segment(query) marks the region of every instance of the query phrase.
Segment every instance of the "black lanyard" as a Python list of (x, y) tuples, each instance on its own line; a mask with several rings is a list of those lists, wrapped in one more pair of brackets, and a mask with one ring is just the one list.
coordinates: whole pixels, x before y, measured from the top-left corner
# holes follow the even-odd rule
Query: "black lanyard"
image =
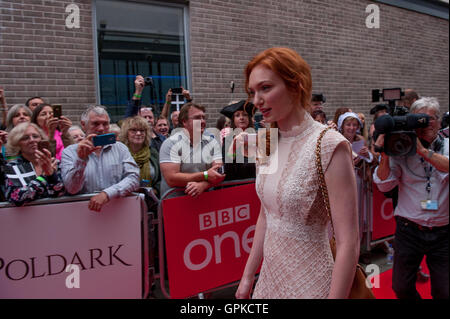
[[(423, 158), (420, 158), (421, 161), (425, 172), (425, 175), (427, 179), (426, 190), (428, 194), (428, 198), (426, 199), (431, 199), (431, 181), (432, 169), (433, 169), (432, 165), (427, 165), (426, 166), (425, 162)], [(427, 166), (428, 166), (428, 170), (427, 171)]]

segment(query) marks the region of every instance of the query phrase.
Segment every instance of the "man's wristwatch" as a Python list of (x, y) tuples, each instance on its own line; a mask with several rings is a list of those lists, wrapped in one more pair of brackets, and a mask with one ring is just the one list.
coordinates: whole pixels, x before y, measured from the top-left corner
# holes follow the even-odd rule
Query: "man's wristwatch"
[(428, 150), (427, 158), (430, 159), (431, 159), (431, 158), (435, 152), (432, 150)]

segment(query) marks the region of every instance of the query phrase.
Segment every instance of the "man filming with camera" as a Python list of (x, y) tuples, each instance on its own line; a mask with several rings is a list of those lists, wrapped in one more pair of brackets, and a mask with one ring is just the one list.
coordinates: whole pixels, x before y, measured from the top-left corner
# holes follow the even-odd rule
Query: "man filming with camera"
[(379, 134), (375, 144), (378, 148), (382, 148), (380, 164), (374, 172), (374, 181), (381, 192), (386, 192), (399, 185), (398, 205), (395, 209), (396, 228), (394, 242), (393, 289), (399, 299), (419, 299), (420, 297), (416, 289), (416, 282), (417, 270), (424, 256), (430, 271), (431, 287), (431, 293), (434, 299), (448, 299), (449, 295), (449, 178), (449, 140), (439, 135), (440, 123), (440, 107), (436, 98), (423, 97), (412, 104), (410, 112), (414, 114), (428, 114), (428, 126), (414, 129), (417, 136), (416, 152), (410, 156), (390, 156), (386, 154), (385, 134)]

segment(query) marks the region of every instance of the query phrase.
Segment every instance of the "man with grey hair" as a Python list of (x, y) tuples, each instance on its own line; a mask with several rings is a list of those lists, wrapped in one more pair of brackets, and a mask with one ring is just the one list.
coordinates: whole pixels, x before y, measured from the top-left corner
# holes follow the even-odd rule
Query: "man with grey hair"
[[(374, 181), (381, 192), (386, 192), (399, 185), (398, 203), (394, 213), (396, 221), (396, 227), (394, 243), (393, 289), (399, 299), (416, 299), (421, 298), (416, 289), (416, 282), (417, 270), (424, 256), (430, 271), (431, 291), (433, 298), (449, 299), (449, 148), (449, 140), (439, 135), (440, 123), (440, 107), (436, 98), (424, 97), (411, 104), (411, 113), (423, 113), (429, 115), (429, 123), (427, 127), (416, 129), (417, 139), (417, 146), (416, 155), (405, 157), (390, 157), (382, 151), (380, 164), (373, 173)], [(384, 144), (384, 134), (380, 134), (375, 144), (381, 148)]]
[(109, 133), (110, 119), (106, 109), (102, 106), (95, 105), (88, 108), (81, 116), (81, 125), (87, 136), (83, 140), (64, 149), (60, 166), (64, 184), (68, 192), (72, 194), (100, 192), (100, 193), (92, 197), (89, 203), (89, 209), (99, 212), (104, 204), (116, 197), (125, 196), (131, 192), (137, 190), (139, 186), (139, 168), (130, 153), (127, 146), (119, 142), (103, 146), (99, 146), (95, 147), (92, 140), (94, 136)]

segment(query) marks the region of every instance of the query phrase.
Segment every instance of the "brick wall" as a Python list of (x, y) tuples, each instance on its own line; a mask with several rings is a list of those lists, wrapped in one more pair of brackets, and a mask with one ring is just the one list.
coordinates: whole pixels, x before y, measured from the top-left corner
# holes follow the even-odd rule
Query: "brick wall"
[(95, 104), (95, 84), (91, 1), (85, 0), (74, 2), (80, 7), (80, 29), (67, 29), (64, 23), (68, 14), (64, 11), (71, 1), (29, 0), (1, 0), (0, 5), (0, 61), (0, 86), (4, 87), (8, 106), (18, 103), (24, 104), (26, 99), (33, 96), (41, 96), (49, 103), (59, 103), (63, 105), (63, 114), (69, 116), (75, 122), (79, 120), (80, 110), (87, 104)]
[(326, 111), (330, 118), (338, 107), (347, 106), (368, 116), (370, 108), (375, 105), (371, 100), (371, 89), (395, 87), (414, 88), (423, 96), (436, 96), (444, 109), (448, 109), (448, 79), (449, 67), (448, 44), (448, 21), (427, 15), (375, 2), (380, 7), (380, 29), (367, 29), (365, 21), (369, 14), (365, 12), (366, 6), (374, 2), (359, 0), (330, 1), (296, 0), (272, 1), (268, 0), (250, 1), (220, 1), (196, 0), (190, 2), (190, 23), (191, 65), (193, 86), (192, 90), (197, 100), (209, 107), (214, 114), (230, 101), (229, 81), (234, 79), (236, 86), (234, 98), (245, 98), (243, 87), (243, 70), (249, 59), (262, 50), (274, 46), (288, 46), (299, 52), (312, 68), (313, 80), (313, 92), (322, 92), (327, 96)]
[[(209, 125), (214, 125), (220, 109), (231, 101), (229, 83), (232, 79), (236, 85), (234, 99), (246, 98), (243, 88), (243, 70), (247, 62), (260, 51), (272, 46), (288, 46), (298, 51), (312, 67), (314, 92), (323, 92), (327, 98), (326, 111), (330, 118), (336, 109), (345, 105), (365, 114), (375, 104), (371, 102), (371, 89), (393, 87), (414, 88), (423, 96), (437, 96), (444, 110), (448, 108), (448, 79), (449, 67), (448, 44), (448, 21), (427, 15), (375, 2), (380, 8), (380, 29), (366, 29), (366, 6), (374, 2), (362, 0), (323, 1), (315, 0), (261, 0), (257, 1), (231, 0), (193, 0), (189, 2), (190, 30), (190, 54), (192, 85), (191, 89), (196, 102), (207, 106), (210, 116)], [(87, 104), (95, 103), (95, 83), (91, 0), (75, 0), (81, 11), (81, 29), (69, 29), (65, 28), (65, 7), (73, 1), (49, 0), (0, 0), (0, 83), (5, 89), (8, 104), (23, 103), (28, 96), (41, 95), (51, 102), (64, 104), (64, 112), (78, 121), (80, 110)]]

